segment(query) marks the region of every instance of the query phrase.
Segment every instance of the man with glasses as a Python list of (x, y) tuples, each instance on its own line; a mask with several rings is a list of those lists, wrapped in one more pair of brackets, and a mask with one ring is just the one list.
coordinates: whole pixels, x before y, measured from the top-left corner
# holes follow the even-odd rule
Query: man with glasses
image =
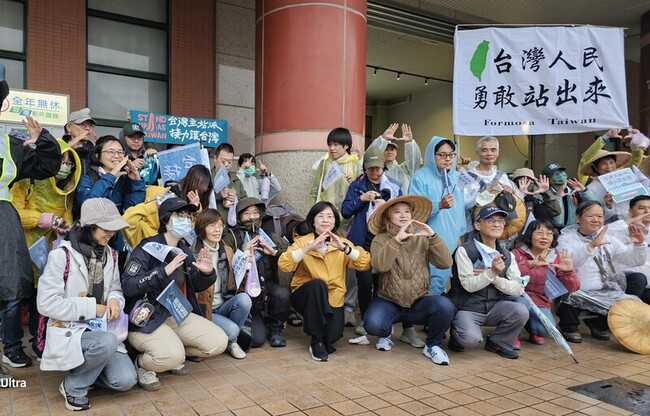
[(94, 130), (97, 123), (91, 116), (89, 108), (83, 108), (69, 114), (68, 121), (64, 127), (64, 133), (63, 140), (67, 142), (76, 152), (82, 161), (82, 174), (87, 172), (87, 161), (98, 138)]
[[(223, 165), (228, 172), (230, 180), (229, 185), (218, 193), (216, 193), (217, 208), (223, 219), (228, 217), (228, 208), (234, 203), (236, 199), (241, 199), (247, 196), (241, 182), (237, 179), (236, 172), (231, 172), (231, 168), (234, 160), (234, 149), (232, 145), (228, 143), (223, 143), (214, 150), (210, 157), (213, 178)], [(228, 227), (227, 221), (225, 224)]]
[(479, 211), (474, 222), (475, 232), (471, 233), (468, 241), (459, 247), (454, 254), (450, 296), (458, 309), (450, 331), (449, 350), (461, 353), (465, 347), (474, 347), (483, 341), (481, 326), (491, 326), (495, 328), (485, 341), (485, 349), (506, 358), (513, 359), (518, 358), (518, 354), (513, 348), (515, 340), (529, 318), (527, 307), (520, 303), (503, 300), (504, 296), (522, 296), (527, 277), (522, 277), (514, 256), (500, 245), (497, 239), (504, 231), (506, 212), (494, 206), (485, 206)]

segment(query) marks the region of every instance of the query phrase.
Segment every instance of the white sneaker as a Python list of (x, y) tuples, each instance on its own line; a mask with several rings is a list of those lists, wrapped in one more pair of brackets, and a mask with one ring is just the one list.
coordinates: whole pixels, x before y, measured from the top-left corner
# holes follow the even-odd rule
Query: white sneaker
[(393, 345), (392, 337), (392, 333), (390, 336), (386, 337), (378, 337), (376, 344), (376, 346), (377, 350), (384, 351), (390, 351)]
[(363, 326), (363, 322), (361, 322), (355, 329), (355, 333), (360, 336), (364, 336), (368, 334)]
[(179, 376), (187, 375), (190, 373), (190, 369), (183, 362), (176, 367), (169, 371), (174, 375), (181, 375)]
[(149, 391), (153, 391), (160, 390), (162, 386), (155, 372), (147, 370), (141, 367), (139, 362), (140, 360), (140, 355), (136, 359), (135, 364), (137, 375), (138, 381), (138, 385), (145, 390)]
[(423, 348), (425, 345), (425, 343), (417, 334), (414, 327), (408, 327), (403, 329), (402, 335), (399, 337), (400, 341), (407, 343), (416, 348)]
[(423, 354), (431, 359), (435, 364), (440, 365), (449, 365), (449, 360), (448, 356), (444, 350), (439, 346), (426, 346), (423, 350)]
[(227, 348), (227, 350), (233, 358), (239, 359), (243, 359), (247, 356), (246, 355), (245, 351), (236, 343), (238, 342), (229, 342)]
[(356, 338), (350, 339), (349, 338), (349, 342), (350, 344), (363, 345), (369, 345), (370, 343), (366, 335), (363, 335)]

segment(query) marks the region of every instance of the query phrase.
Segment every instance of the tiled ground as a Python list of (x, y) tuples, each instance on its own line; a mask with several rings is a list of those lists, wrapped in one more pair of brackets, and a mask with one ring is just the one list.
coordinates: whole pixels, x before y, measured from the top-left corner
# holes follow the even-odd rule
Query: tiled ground
[[(524, 343), (519, 360), (508, 360), (479, 348), (460, 354), (450, 353), (451, 366), (445, 367), (435, 366), (418, 350), (398, 341), (391, 352), (381, 352), (370, 346), (349, 345), (347, 340), (353, 336), (353, 329), (347, 328), (344, 337), (337, 345), (338, 351), (325, 363), (312, 361), (307, 351), (308, 339), (298, 328), (287, 328), (287, 348), (271, 349), (268, 345), (252, 351), (246, 359), (238, 361), (226, 354), (200, 363), (190, 362), (191, 374), (187, 376), (162, 375), (163, 389), (157, 392), (146, 392), (137, 387), (128, 392), (118, 394), (102, 389), (90, 391), (91, 408), (89, 415), (282, 415), (286, 414), (327, 415), (351, 414), (368, 415), (489, 415), (504, 414), (527, 415), (626, 415), (630, 412), (569, 391), (567, 387), (618, 376), (650, 385), (650, 356), (640, 356), (627, 351), (615, 341), (602, 342), (585, 335), (583, 344), (574, 345), (574, 351), (581, 363), (577, 365), (549, 339), (544, 347)], [(27, 381), (26, 389), (0, 389), (0, 415), (27, 415), (31, 416), (69, 414), (58, 391), (62, 373), (41, 372), (36, 365), (26, 369), (12, 369), (13, 376)]]

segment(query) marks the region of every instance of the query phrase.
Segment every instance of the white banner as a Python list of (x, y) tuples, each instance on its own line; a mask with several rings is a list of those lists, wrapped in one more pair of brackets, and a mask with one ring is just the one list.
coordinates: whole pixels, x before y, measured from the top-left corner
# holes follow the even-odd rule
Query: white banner
[(568, 133), (605, 130), (615, 127), (628, 128), (623, 29), (619, 28), (585, 26), (575, 27), (553, 27), (502, 28), (498, 27), (468, 30), (456, 30), (454, 42), (453, 125), (455, 134), (472, 136), (491, 135), (530, 135)]

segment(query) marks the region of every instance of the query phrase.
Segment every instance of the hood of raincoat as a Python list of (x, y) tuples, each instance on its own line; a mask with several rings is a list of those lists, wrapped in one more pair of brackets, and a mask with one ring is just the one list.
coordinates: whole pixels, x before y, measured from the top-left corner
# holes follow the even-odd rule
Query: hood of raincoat
[(73, 192), (76, 188), (82, 175), (82, 168), (81, 161), (76, 151), (69, 146), (66, 142), (61, 139), (57, 139), (61, 150), (61, 155), (67, 152), (70, 153), (70, 159), (74, 161), (75, 165), (73, 171), (69, 174), (73, 176), (73, 181), (66, 186), (66, 189), (59, 189), (57, 185), (57, 180), (54, 176), (47, 179), (52, 187), (52, 190), (60, 195), (67, 195)]
[[(444, 175), (442, 170), (438, 168), (435, 162), (435, 148), (440, 142), (445, 141), (449, 142), (456, 152), (456, 146), (452, 140), (437, 136), (433, 136), (426, 149), (423, 168), (429, 170), (433, 176), (442, 180)], [(457, 156), (454, 156), (452, 166), (447, 175), (451, 184), (451, 188), (453, 188), (453, 184), (455, 184), (458, 176), (456, 168), (457, 166)]]

